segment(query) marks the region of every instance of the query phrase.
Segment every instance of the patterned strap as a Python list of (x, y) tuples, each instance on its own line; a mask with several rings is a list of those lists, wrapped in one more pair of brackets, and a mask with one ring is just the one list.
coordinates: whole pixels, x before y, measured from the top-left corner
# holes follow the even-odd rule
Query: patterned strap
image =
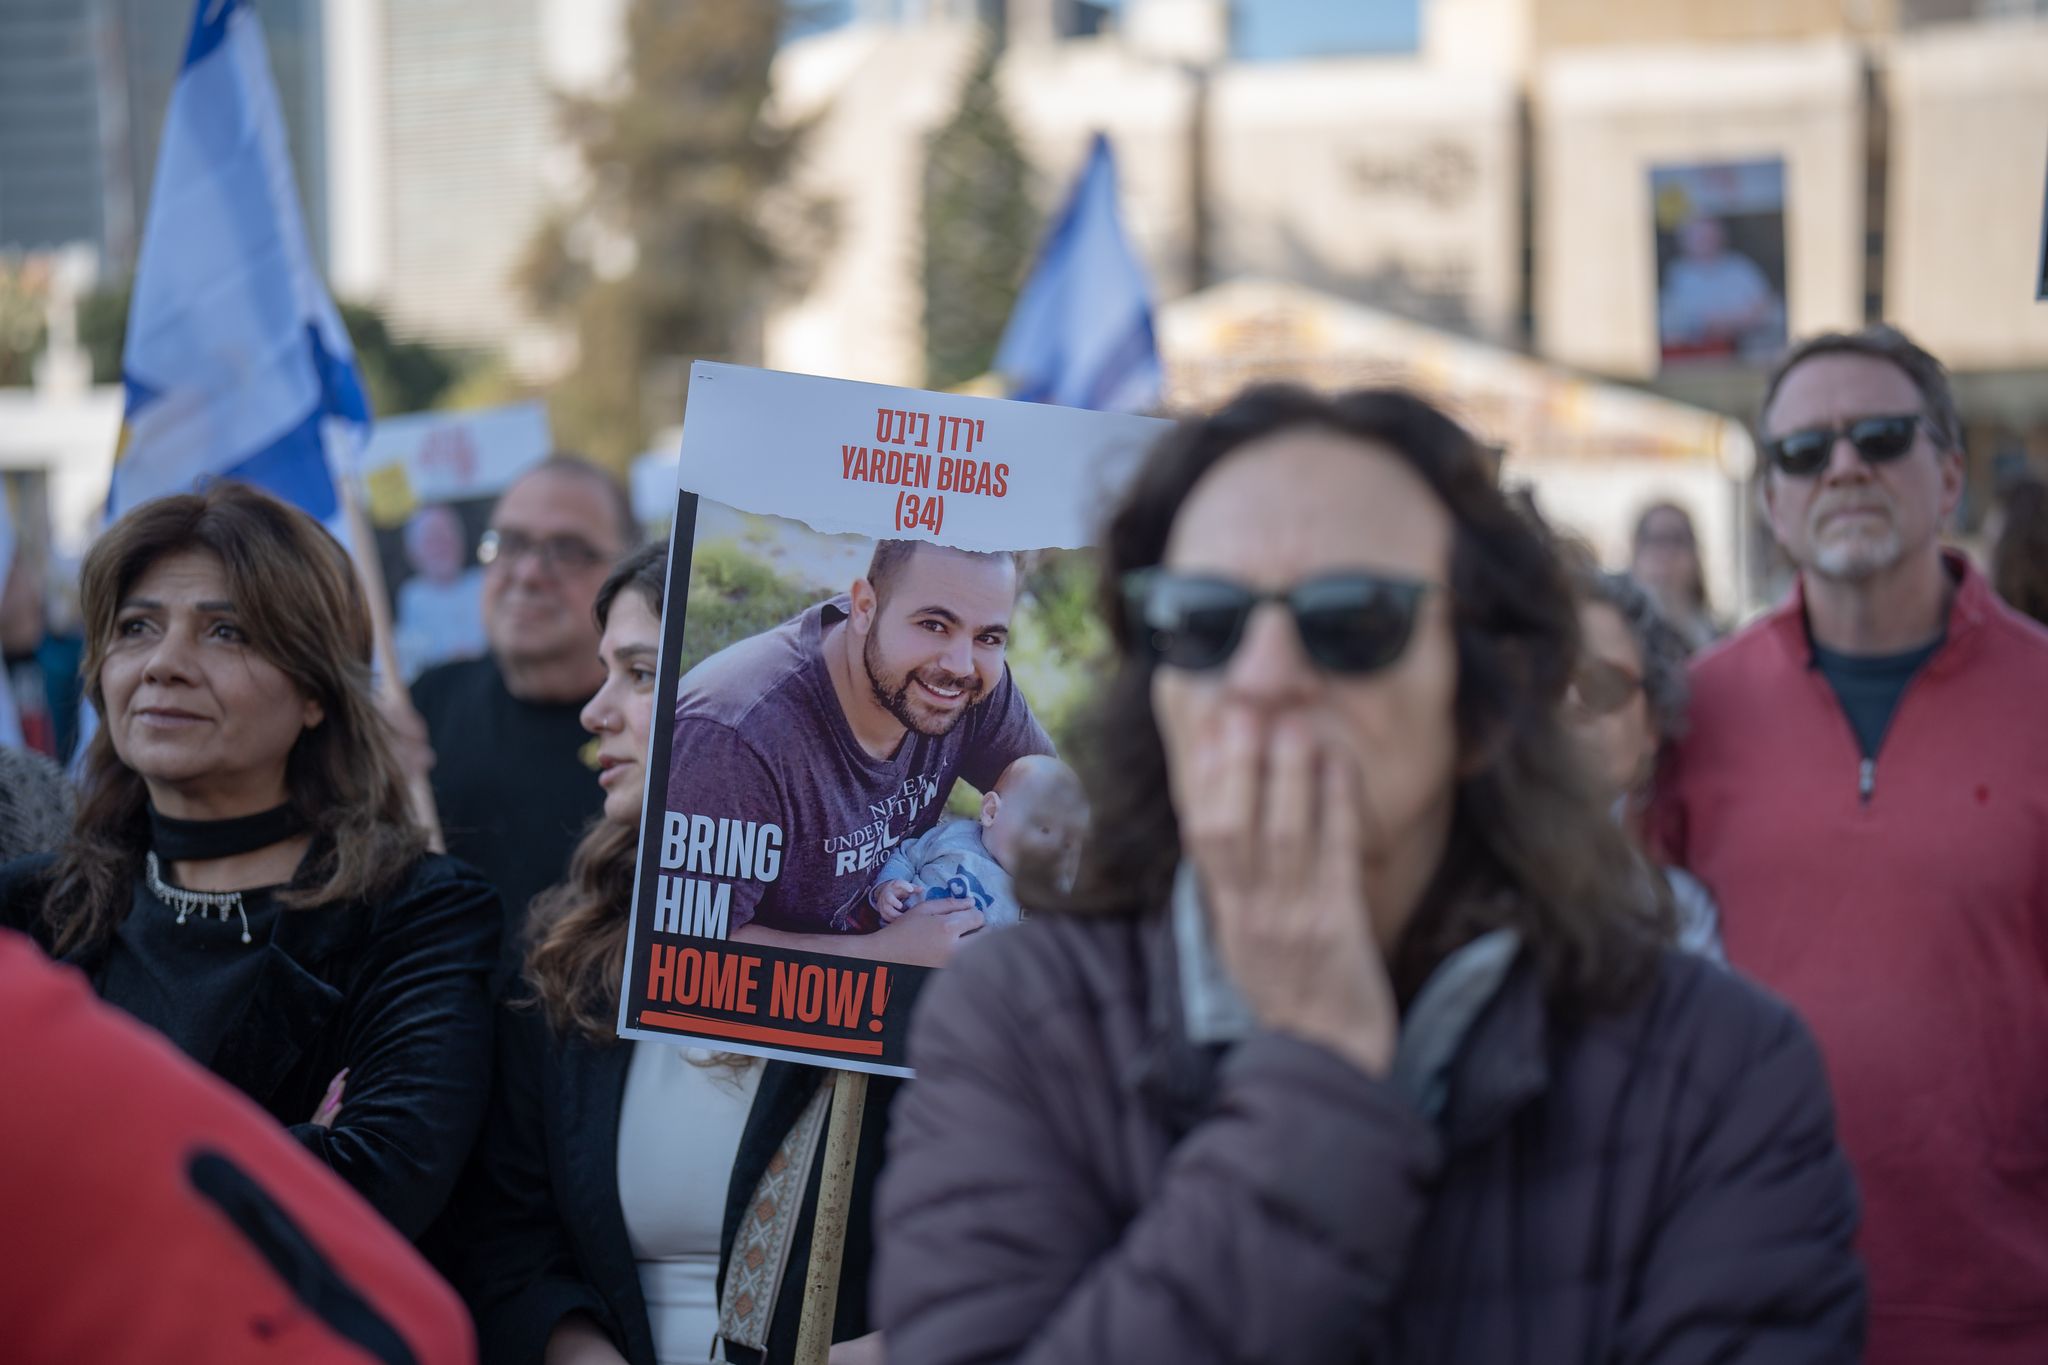
[(721, 1339), (764, 1352), (778, 1294), (789, 1258), (811, 1166), (827, 1120), (831, 1088), (829, 1072), (769, 1162), (736, 1233), (720, 1302), (719, 1325)]

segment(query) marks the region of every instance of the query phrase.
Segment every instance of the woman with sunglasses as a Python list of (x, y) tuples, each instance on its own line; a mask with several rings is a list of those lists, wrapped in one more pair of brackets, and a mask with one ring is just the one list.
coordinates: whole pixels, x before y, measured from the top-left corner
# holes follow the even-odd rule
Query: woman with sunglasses
[[(1565, 716), (1612, 811), (1633, 836), (1642, 819), (1656, 765), (1684, 730), (1689, 692), (1686, 672), (1687, 642), (1662, 616), (1648, 592), (1630, 577), (1586, 568), (1574, 572), (1582, 650), (1566, 694)], [(1679, 946), (1717, 960), (1725, 960), (1719, 943), (1718, 912), (1706, 887), (1682, 869), (1662, 868), (1677, 917)]]
[(945, 1361), (1853, 1361), (1864, 1313), (1852, 1179), (1835, 1145), (1823, 1067), (1796, 1016), (1733, 976), (1668, 948), (1666, 919), (1572, 748), (1559, 708), (1578, 655), (1573, 597), (1544, 537), (1507, 505), (1467, 433), (1416, 397), (1372, 390), (1329, 400), (1292, 388), (1261, 388), (1167, 436), (1142, 467), (1106, 535), (1104, 615), (1124, 647), (1096, 731), (1092, 836), (1076, 901), (965, 952), (929, 987), (911, 1043), (918, 1078), (898, 1102), (883, 1189), (875, 1297), (891, 1359)]

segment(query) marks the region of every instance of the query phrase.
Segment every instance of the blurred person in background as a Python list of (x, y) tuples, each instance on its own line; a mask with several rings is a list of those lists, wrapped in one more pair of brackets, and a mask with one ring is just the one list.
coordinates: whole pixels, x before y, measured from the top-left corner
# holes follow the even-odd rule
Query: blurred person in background
[(1761, 267), (1729, 243), (1726, 223), (1712, 214), (1698, 214), (1682, 224), (1678, 231), (1678, 253), (1668, 262), (1659, 301), (1660, 338), (1666, 348), (1694, 355), (1760, 360), (1783, 341), (1783, 305)]
[(2038, 622), (2048, 623), (2048, 483), (2029, 477), (2013, 484), (2001, 505), (1999, 530), (1992, 551), (1991, 576), (1997, 592), (2008, 605)]
[(1666, 501), (1651, 504), (1641, 512), (1635, 525), (1628, 573), (1651, 595), (1663, 620), (1683, 638), (1689, 651), (1705, 647), (1722, 634), (1710, 606), (1695, 527), (1689, 512), (1681, 504)]
[(69, 761), (77, 736), (81, 690), (79, 669), (84, 647), (78, 638), (52, 630), (46, 606), (47, 572), (43, 559), (20, 547), (0, 595), (0, 655), (4, 655), (6, 685), (11, 687), (26, 746), (63, 764)]
[(1880, 326), (1801, 342), (1770, 375), (1759, 421), (1765, 515), (1800, 574), (1791, 600), (1694, 665), (1690, 727), (1661, 771), (1649, 827), (1662, 856), (1700, 877), (1719, 904), (1728, 961), (1788, 1001), (1811, 1024), (1825, 1053), (1865, 1211), (1860, 1247), (1871, 1274), (1871, 1365), (1958, 1361), (1999, 1365), (2048, 1359), (2048, 923), (2048, 632), (1997, 600), (1981, 573), (1940, 542), (1964, 486), (1960, 420), (1944, 367), (1895, 328)]
[[(1638, 831), (1658, 763), (1685, 728), (1689, 692), (1686, 675), (1687, 643), (1662, 617), (1648, 593), (1629, 576), (1582, 568), (1572, 574), (1578, 601), (1581, 651), (1565, 700), (1565, 718), (1582, 745), (1614, 815), (1633, 835)], [(1701, 882), (1679, 868), (1662, 868), (1678, 918), (1678, 945), (1721, 961), (1717, 910)]]
[(142, 1020), (263, 1107), (407, 1236), (418, 1236), (444, 1204), (471, 1145), (488, 1095), (491, 1017), (488, 984), (500, 916), (490, 887), (448, 857), (427, 854), (390, 742), (370, 698), (371, 631), (366, 602), (345, 551), (306, 514), (246, 486), (222, 481), (201, 493), (160, 498), (137, 507), (96, 541), (82, 572), (90, 700), (104, 721), (90, 743), (73, 830), (57, 853), (0, 869), (0, 925), (28, 931), (49, 953), (82, 969), (102, 996)]
[(434, 664), (481, 656), (488, 647), (481, 606), (485, 571), (468, 565), (469, 547), (460, 514), (450, 505), (430, 503), (420, 508), (405, 524), (403, 538), (406, 560), (412, 572), (397, 588), (393, 624), (394, 642), (402, 672), (409, 681)]
[(1092, 827), (1078, 903), (969, 946), (925, 988), (883, 1178), (875, 1298), (890, 1357), (919, 1362), (1494, 1361), (1856, 1361), (1864, 1327), (1853, 1183), (1837, 1146), (1820, 1056), (1795, 1014), (1735, 976), (1673, 949), (1636, 855), (1592, 788), (1561, 717), (1579, 634), (1570, 587), (1547, 538), (1502, 498), (1467, 433), (1416, 397), (1386, 390), (1321, 397), (1269, 386), (1175, 429), (1146, 459), (1104, 537), (1104, 615), (1121, 651), (1094, 730)]
[[(792, 1359), (808, 1264), (829, 1073), (814, 1067), (617, 1038), (616, 1029), (655, 688), (666, 561), (664, 546), (650, 546), (621, 563), (598, 591), (595, 609), (607, 679), (582, 714), (599, 745), (604, 813), (576, 850), (569, 879), (535, 901), (523, 997), (500, 1019), (498, 1084), (477, 1161), (454, 1219), (468, 1259), (463, 1279), (476, 1315), (485, 1362), (603, 1365)], [(881, 1158), (893, 1081), (872, 1083), (855, 1172), (830, 1359), (837, 1365), (873, 1365), (880, 1347), (867, 1328), (871, 1190)]]
[(430, 668), (413, 683), (410, 695), (417, 714), (391, 717), (408, 740), (406, 759), (414, 773), (427, 770), (448, 852), (479, 869), (499, 892), (505, 910), (498, 972), (501, 985), (517, 971), (519, 932), (532, 897), (563, 878), (574, 845), (601, 804), (593, 753), (578, 716), (603, 681), (591, 606), (609, 567), (639, 540), (627, 492), (612, 474), (580, 458), (557, 454), (522, 476), (498, 500), (477, 554), (484, 567), (482, 610), (489, 655)]
[(26, 856), (54, 851), (68, 835), (73, 807), (72, 790), (62, 771), (49, 758), (28, 749), (0, 745), (0, 866)]
[(48, 962), (24, 936), (0, 930), (0, 1168), (0, 1314), (9, 1365), (149, 1365), (170, 1361), (231, 1365), (456, 1365), (474, 1360), (473, 1332), (458, 1299), (396, 1231), (259, 1109), (132, 1018), (96, 1000), (80, 974)]

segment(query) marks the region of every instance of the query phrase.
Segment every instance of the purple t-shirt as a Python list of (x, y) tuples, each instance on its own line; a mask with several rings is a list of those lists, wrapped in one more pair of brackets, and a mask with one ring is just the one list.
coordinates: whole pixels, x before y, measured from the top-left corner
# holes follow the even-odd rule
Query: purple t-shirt
[[(859, 745), (841, 709), (820, 644), (826, 628), (847, 618), (848, 601), (842, 597), (807, 610), (779, 627), (739, 642), (702, 661), (683, 678), (679, 690), (667, 798), (668, 820), (698, 818), (714, 849), (779, 846), (779, 866), (771, 880), (759, 875), (713, 877), (731, 883), (730, 930), (752, 922), (789, 933), (848, 932), (880, 865), (895, 845), (934, 826), (957, 777), (986, 792), (1016, 757), (1055, 751), (1008, 673), (946, 736), (933, 738), (911, 730), (891, 757), (876, 760)], [(772, 825), (780, 832), (774, 840), (732, 837), (749, 825), (758, 836)], [(729, 858), (722, 869), (738, 872)]]

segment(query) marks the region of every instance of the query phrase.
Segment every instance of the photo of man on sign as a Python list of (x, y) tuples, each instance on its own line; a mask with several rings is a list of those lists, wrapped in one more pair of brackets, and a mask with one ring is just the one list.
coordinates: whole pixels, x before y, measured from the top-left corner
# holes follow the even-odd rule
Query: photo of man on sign
[(1108, 645), (1090, 608), (1100, 591), (1088, 546), (1109, 493), (1163, 424), (1149, 419), (696, 362), (685, 416), (630, 928), (619, 993), (619, 1034), (907, 1077), (908, 1026), (923, 985), (973, 937), (1002, 931), (1058, 897), (1077, 871), (1088, 810), (1079, 779), (1063, 759)]
[[(1010, 675), (1006, 659), (1021, 576), (1016, 555), (965, 551), (919, 541), (883, 540), (849, 592), (706, 659), (682, 679), (673, 734), (663, 845), (664, 898), (681, 930), (750, 943), (921, 966), (941, 966), (963, 936), (983, 927), (998, 902), (987, 885), (1032, 856), (1056, 865), (1070, 861), (1080, 835), (1073, 807), (1055, 811), (1059, 786), (1025, 760), (1053, 754), (1053, 744)], [(980, 821), (957, 820), (949, 841), (983, 872), (920, 885), (906, 859), (895, 859), (896, 876), (877, 878), (902, 847), (935, 831), (957, 778), (986, 794)], [(999, 902), (1014, 919), (1014, 891)]]

